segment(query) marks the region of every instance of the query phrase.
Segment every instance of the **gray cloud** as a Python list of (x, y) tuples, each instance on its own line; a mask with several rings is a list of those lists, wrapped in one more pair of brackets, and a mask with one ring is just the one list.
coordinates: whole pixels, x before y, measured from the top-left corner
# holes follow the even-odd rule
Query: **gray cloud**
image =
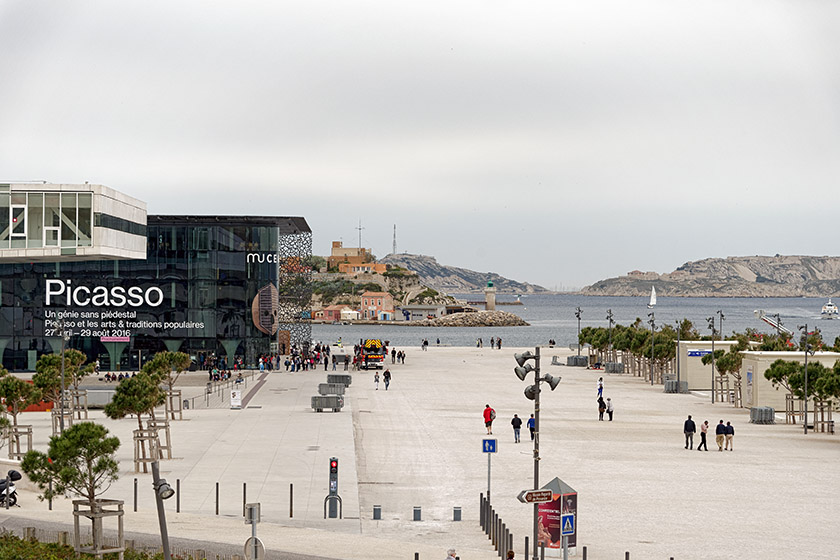
[(316, 251), (325, 253), (334, 238), (355, 245), (359, 218), (365, 227), (363, 241), (381, 255), (390, 251), (393, 223), (398, 225), (398, 250), (436, 255), (440, 261), (547, 285), (581, 285), (634, 269), (669, 271), (686, 260), (734, 254), (834, 254), (832, 219), (826, 217), (839, 171), (838, 42), (833, 28), (840, 8), (831, 4), (791, 2), (528, 2), (491, 1), (402, 3), (380, 2), (52, 2), (0, 1), (0, 77), (0, 175), (5, 179), (102, 182), (148, 201), (150, 212), (265, 213), (306, 216), (315, 231)]

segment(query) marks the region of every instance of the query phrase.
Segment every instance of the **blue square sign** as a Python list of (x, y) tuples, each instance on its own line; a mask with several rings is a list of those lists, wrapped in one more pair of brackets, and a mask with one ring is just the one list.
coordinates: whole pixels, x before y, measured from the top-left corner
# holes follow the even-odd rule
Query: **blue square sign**
[(482, 445), (484, 453), (496, 453), (497, 447), (497, 439), (483, 439), (483, 445)]
[(570, 536), (575, 534), (575, 513), (568, 513), (566, 514), (562, 514), (561, 519), (561, 536)]

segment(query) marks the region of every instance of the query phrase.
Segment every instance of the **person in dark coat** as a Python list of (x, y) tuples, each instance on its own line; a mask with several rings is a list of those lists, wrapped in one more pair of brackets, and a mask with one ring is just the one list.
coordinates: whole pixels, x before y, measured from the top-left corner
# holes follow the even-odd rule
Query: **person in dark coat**
[(724, 442), (725, 438), (726, 431), (726, 427), (722, 418), (716, 428), (716, 442), (719, 448), (719, 451), (723, 451)]
[(598, 403), (599, 421), (603, 421), (603, 417), (604, 413), (606, 410), (606, 404), (602, 396), (599, 396), (597, 400)]
[(734, 452), (734, 440), (733, 442), (735, 432), (733, 427), (730, 422), (726, 422), (725, 433), (725, 445), (724, 449), (727, 449)]
[(522, 424), (522, 420), (515, 413), (512, 420), (511, 419), (511, 424), (513, 428), (515, 439), (515, 443), (520, 443), (520, 431)]
[(693, 449), (693, 436), (696, 431), (696, 426), (692, 418), (690, 414), (684, 424), (685, 444), (685, 449)]

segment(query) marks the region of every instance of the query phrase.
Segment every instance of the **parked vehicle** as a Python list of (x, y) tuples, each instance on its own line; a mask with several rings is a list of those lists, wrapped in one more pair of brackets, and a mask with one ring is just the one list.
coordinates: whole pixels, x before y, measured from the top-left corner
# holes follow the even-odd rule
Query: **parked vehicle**
[(368, 369), (372, 368), (381, 369), (384, 367), (385, 357), (387, 350), (385, 346), (380, 339), (367, 339), (360, 342), (359, 365), (361, 368)]
[(7, 499), (9, 507), (17, 505), (16, 487), (13, 482), (21, 480), (22, 476), (17, 470), (9, 470), (7, 474), (8, 480), (8, 487), (7, 484), (7, 478), (0, 479), (0, 507), (6, 507)]

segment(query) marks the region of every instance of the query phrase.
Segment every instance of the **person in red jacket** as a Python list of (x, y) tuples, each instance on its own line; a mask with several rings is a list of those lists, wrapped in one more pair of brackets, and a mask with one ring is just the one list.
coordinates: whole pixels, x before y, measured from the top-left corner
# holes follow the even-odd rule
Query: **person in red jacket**
[(495, 410), (491, 408), (489, 404), (486, 404), (483, 414), (485, 425), (487, 429), (487, 434), (492, 434), (492, 423), (495, 418), (496, 414)]

